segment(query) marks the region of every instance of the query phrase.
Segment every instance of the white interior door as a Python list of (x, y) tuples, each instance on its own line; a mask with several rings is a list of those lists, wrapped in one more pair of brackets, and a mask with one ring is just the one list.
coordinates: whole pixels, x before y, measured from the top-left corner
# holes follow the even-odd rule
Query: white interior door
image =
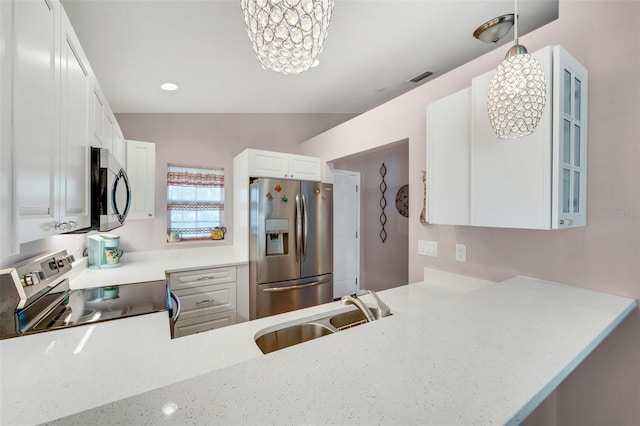
[(359, 218), (360, 196), (359, 190), (360, 180), (360, 173), (335, 169), (334, 174), (334, 288), (333, 299), (359, 292), (359, 243), (360, 223)]

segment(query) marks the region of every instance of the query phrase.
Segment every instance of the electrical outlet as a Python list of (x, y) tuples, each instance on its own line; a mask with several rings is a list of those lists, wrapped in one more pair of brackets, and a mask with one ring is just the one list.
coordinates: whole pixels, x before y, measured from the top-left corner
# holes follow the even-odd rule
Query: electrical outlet
[(466, 245), (462, 244), (456, 244), (455, 247), (455, 260), (461, 262), (466, 262)]

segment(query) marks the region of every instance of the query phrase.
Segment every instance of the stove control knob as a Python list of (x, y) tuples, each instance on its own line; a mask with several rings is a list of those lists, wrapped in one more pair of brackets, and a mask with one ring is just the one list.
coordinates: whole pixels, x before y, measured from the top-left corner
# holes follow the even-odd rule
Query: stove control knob
[(24, 275), (21, 279), (21, 284), (22, 282), (23, 287), (25, 287), (37, 284), (40, 282), (40, 273), (36, 271)]

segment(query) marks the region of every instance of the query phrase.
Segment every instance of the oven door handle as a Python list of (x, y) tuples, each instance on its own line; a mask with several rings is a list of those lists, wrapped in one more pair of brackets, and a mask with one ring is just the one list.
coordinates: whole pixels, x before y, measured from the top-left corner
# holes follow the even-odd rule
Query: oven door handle
[(180, 315), (181, 309), (181, 303), (179, 297), (172, 291), (170, 291), (170, 295), (171, 299), (175, 302), (175, 309), (173, 309), (173, 314), (171, 318), (174, 322), (177, 321)]
[(302, 285), (297, 285), (284, 287), (268, 288), (262, 290), (262, 291), (267, 292), (281, 292), (293, 290), (303, 289), (329, 282), (330, 282), (330, 279), (326, 279), (318, 281)]

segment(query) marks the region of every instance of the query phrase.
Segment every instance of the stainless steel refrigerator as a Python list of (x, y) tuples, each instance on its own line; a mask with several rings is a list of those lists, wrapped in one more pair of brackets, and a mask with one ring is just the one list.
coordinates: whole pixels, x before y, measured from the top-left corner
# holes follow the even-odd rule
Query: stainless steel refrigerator
[(324, 303), (331, 301), (333, 296), (333, 185), (317, 182), (259, 178), (252, 181), (250, 188), (250, 318), (254, 319)]

